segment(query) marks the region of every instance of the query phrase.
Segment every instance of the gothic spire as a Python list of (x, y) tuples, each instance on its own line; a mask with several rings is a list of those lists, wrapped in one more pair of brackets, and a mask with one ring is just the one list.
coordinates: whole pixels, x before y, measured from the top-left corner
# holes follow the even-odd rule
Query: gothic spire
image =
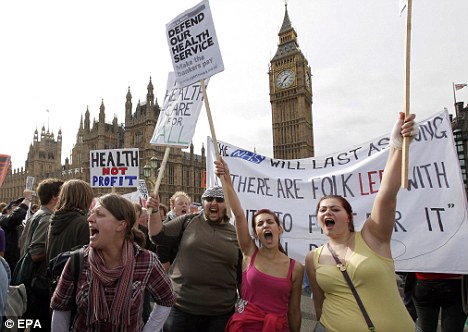
[(292, 25), (289, 16), (287, 8), (287, 4), (285, 1), (285, 12), (283, 22), (281, 28), (279, 32), (279, 34), (281, 34), (287, 31), (292, 28)]

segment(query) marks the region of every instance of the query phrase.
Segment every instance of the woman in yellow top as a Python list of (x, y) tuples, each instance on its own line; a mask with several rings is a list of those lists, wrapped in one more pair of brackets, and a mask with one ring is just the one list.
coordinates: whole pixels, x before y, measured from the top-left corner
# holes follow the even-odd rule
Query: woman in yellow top
[(371, 213), (365, 222), (360, 232), (354, 232), (352, 208), (345, 198), (338, 196), (324, 196), (317, 205), (317, 219), (324, 233), (329, 238), (329, 243), (310, 252), (305, 261), (307, 275), (311, 286), (317, 319), (322, 327), (316, 327), (316, 331), (323, 331), (324, 326), (329, 332), (368, 331), (368, 325), (352, 293), (329, 248), (334, 251), (349, 275), (377, 332), (407, 332), (415, 330), (415, 325), (407, 311), (399, 294), (395, 278), (394, 264), (391, 253), (390, 241), (394, 226), (397, 197), (401, 182), (402, 146), (403, 137), (413, 137), (418, 131), (414, 121), (414, 114), (405, 118), (401, 112), (391, 134), (389, 154), (379, 191), (375, 199)]

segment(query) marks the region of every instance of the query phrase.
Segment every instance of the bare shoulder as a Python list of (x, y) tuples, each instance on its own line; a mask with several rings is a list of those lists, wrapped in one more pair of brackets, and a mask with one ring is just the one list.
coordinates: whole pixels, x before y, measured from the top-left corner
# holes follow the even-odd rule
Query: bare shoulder
[(293, 270), (293, 274), (298, 274), (303, 275), (304, 269), (304, 268), (303, 264), (296, 260), (295, 263)]
[(317, 248), (314, 249), (308, 252), (305, 258), (305, 264), (306, 266), (310, 265), (314, 265), (314, 260), (315, 250), (319, 249)]

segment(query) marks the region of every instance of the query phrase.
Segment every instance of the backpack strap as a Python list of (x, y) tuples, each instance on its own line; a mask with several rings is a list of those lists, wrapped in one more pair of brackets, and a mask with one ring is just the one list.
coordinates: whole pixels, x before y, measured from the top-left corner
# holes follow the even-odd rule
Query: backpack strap
[(76, 297), (78, 280), (81, 275), (83, 268), (84, 252), (83, 248), (79, 248), (70, 252), (70, 262), (72, 271), (73, 279), (73, 289), (72, 298), (74, 303), (71, 315), (70, 324), (72, 324), (77, 311)]
[(199, 215), (197, 214), (188, 214), (190, 215), (186, 215), (185, 221), (184, 221), (181, 233), (180, 237), (181, 235), (182, 237), (182, 234), (185, 230), (192, 220), (194, 218)]
[(197, 214), (188, 214), (183, 217), (184, 219), (184, 223), (183, 221), (182, 227), (179, 233), (178, 242), (179, 245), (182, 238), (184, 232), (193, 219), (197, 216), (199, 215)]
[(76, 294), (76, 287), (80, 276), (82, 272), (83, 266), (84, 253), (83, 248), (82, 248), (75, 250), (70, 253), (71, 266), (72, 270), (75, 292)]

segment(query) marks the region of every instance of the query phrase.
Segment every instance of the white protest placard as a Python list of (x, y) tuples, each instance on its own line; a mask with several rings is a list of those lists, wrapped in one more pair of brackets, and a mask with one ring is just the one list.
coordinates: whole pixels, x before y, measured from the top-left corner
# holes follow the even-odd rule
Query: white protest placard
[(122, 194), (121, 196), (125, 197), (127, 199), (133, 203), (137, 203), (140, 204), (141, 202), (141, 195), (139, 191), (138, 190), (133, 192)]
[(147, 200), (149, 196), (147, 186), (145, 181), (143, 180), (139, 180), (138, 183), (138, 192), (140, 196), (140, 198), (144, 200), (145, 201)]
[(187, 10), (179, 15), (166, 25), (166, 35), (176, 78), (180, 86), (183, 87), (198, 82), (224, 70), (224, 67), (208, 0), (204, 0), (194, 7)]
[[(220, 153), (229, 166), (234, 185), (249, 221), (257, 209), (268, 208), (277, 214), (284, 229), (280, 240), (290, 256), (303, 262), (306, 254), (312, 249), (327, 242), (316, 219), (316, 208), (318, 201), (323, 195), (338, 194), (349, 200), (353, 208), (355, 226), (358, 231), (371, 211), (372, 205), (379, 188), (383, 171), (388, 155), (389, 134), (328, 156), (294, 160), (281, 160), (269, 158), (234, 146), (224, 142), (218, 142)], [(395, 227), (391, 242), (396, 271), (412, 271), (468, 274), (468, 255), (464, 255), (468, 238), (467, 202), (459, 163), (454, 144), (448, 113), (444, 111), (420, 122), (420, 131), (410, 146), (408, 189), (400, 189), (398, 196)], [(210, 140), (207, 145), (207, 185), (212, 186), (218, 181), (213, 171), (214, 151)]]
[(156, 145), (162, 145), (181, 148), (187, 148), (190, 144), (193, 138), (197, 122), (203, 103), (203, 94), (199, 82), (181, 88), (176, 82), (174, 72), (168, 74), (166, 93), (164, 98), (163, 107), (161, 111), (153, 134), (150, 143)]
[(93, 187), (137, 187), (139, 178), (139, 148), (129, 148), (127, 149), (117, 149), (95, 150), (90, 150), (90, 185)]
[(33, 190), (33, 188), (35, 181), (35, 177), (29, 176), (27, 176), (26, 181), (25, 189), (29, 190)]

